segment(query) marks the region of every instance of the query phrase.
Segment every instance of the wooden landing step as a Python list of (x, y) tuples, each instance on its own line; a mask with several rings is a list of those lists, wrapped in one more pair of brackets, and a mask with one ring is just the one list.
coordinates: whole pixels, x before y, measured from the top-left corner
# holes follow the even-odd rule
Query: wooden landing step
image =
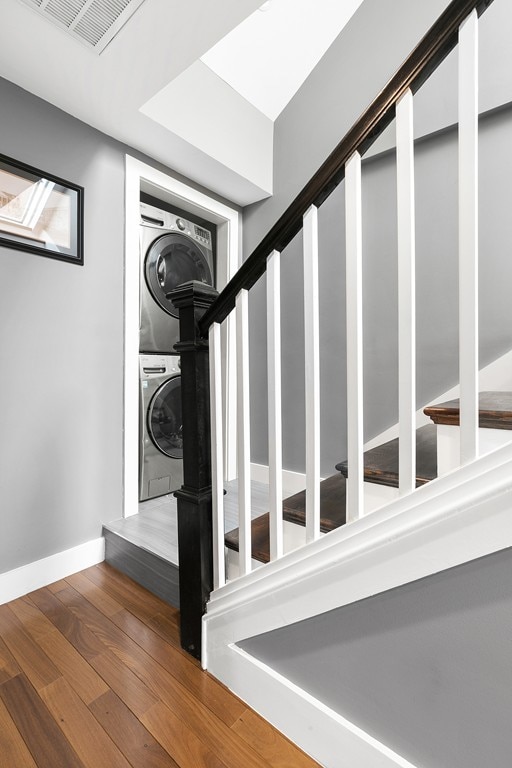
[[(484, 391), (479, 394), (479, 424), (480, 428), (503, 429), (508, 430), (512, 429), (512, 392), (506, 391)], [(460, 406), (458, 398), (446, 402), (426, 407), (423, 412), (430, 417), (434, 424), (459, 426)]]
[[(364, 453), (364, 481), (377, 484), (398, 488), (399, 482), (398, 465), (399, 439), (395, 438)], [(423, 485), (437, 477), (437, 444), (436, 425), (428, 424), (416, 430), (416, 487)], [(342, 461), (334, 467), (345, 477), (349, 476), (347, 462)]]
[(108, 524), (103, 527), (103, 534), (105, 541), (105, 562), (160, 598), (173, 607), (179, 608), (179, 566), (147, 548), (131, 541), (127, 536), (112, 530)]

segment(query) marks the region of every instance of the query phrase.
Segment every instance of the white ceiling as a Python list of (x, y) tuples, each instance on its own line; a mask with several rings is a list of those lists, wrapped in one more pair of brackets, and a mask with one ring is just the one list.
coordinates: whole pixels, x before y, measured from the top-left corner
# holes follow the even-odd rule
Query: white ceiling
[[(242, 206), (266, 196), (272, 192), (272, 121), (294, 93), (362, 0), (271, 0), (267, 12), (257, 11), (262, 0), (172, 0), (145, 0), (100, 56), (18, 0), (2, 0), (0, 31), (0, 75), (98, 129), (139, 150)], [(243, 21), (236, 34), (227, 35)]]
[(275, 120), (299, 88), (360, 5), (363, 0), (268, 0), (263, 5), (201, 57), (202, 61), (235, 90), (271, 120)]

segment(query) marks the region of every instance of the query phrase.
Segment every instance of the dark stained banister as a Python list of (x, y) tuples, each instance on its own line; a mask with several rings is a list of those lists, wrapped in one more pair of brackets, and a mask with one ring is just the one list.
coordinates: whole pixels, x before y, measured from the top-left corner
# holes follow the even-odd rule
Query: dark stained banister
[(459, 26), (474, 9), (481, 15), (494, 0), (453, 0), (368, 108), (361, 116), (247, 259), (205, 314), (200, 322), (200, 332), (204, 338), (213, 322), (222, 322), (235, 306), (236, 295), (243, 289), (250, 289), (265, 272), (267, 258), (273, 250), (282, 251), (302, 228), (304, 214), (311, 205), (320, 206), (344, 178), (345, 165), (354, 152), (364, 153), (394, 118), (396, 104), (407, 89), (416, 92), (457, 44)]

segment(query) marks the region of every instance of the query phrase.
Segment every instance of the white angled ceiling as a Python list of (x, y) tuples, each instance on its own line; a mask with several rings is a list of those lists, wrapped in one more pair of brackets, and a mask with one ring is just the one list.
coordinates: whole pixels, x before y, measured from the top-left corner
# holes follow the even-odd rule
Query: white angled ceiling
[(79, 119), (242, 206), (268, 196), (272, 191), (272, 147), (273, 121), (362, 0), (309, 0), (310, 8), (304, 0), (270, 0), (267, 12), (259, 11), (260, 0), (62, 0), (1, 0), (0, 37), (0, 75)]
[(275, 120), (299, 88), (360, 5), (363, 0), (267, 0), (261, 8), (252, 14), (201, 57), (202, 61), (235, 90), (271, 120)]

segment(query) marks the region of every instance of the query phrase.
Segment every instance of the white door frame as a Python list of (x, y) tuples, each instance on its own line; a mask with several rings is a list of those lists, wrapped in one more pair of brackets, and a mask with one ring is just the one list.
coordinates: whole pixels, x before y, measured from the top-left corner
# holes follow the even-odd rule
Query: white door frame
[[(184, 183), (126, 154), (125, 193), (125, 263), (124, 296), (124, 424), (123, 517), (138, 513), (139, 440), (139, 363), (139, 298), (140, 284), (139, 247), (140, 193), (143, 191), (192, 213), (206, 218), (217, 225), (218, 246), (217, 251), (217, 288), (221, 290), (239, 268), (241, 247), (241, 216), (239, 211), (220, 202)], [(233, 398), (236, 391), (234, 384), (234, 345), (235, 331), (233, 318), (226, 321), (223, 336), (224, 359), (223, 364), (225, 388), (224, 395), (225, 412), (224, 425), (224, 463), (226, 480), (236, 476), (236, 423), (231, 414), (236, 414)]]

